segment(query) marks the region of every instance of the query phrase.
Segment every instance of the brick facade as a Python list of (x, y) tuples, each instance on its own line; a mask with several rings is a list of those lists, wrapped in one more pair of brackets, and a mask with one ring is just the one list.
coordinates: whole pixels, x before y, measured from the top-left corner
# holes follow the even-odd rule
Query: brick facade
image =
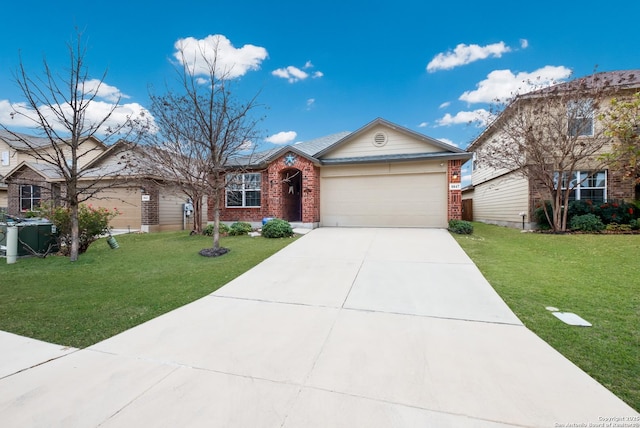
[[(253, 222), (261, 222), (263, 218), (281, 218), (289, 221), (316, 224), (320, 222), (320, 168), (308, 159), (293, 152), (287, 152), (269, 164), (265, 170), (248, 172), (261, 172), (261, 206), (253, 208), (238, 208), (225, 206), (225, 195), (221, 195), (220, 207), (220, 220), (228, 222), (242, 221)], [(449, 160), (447, 174), (447, 220), (462, 218), (462, 195), (460, 186), (450, 189), (449, 183), (461, 185), (461, 172), (462, 160)], [(209, 197), (208, 221), (213, 221), (213, 199)]]
[[(293, 152), (287, 152), (269, 164), (266, 170), (246, 172), (261, 172), (261, 207), (247, 208), (226, 207), (225, 194), (221, 195), (220, 207), (220, 220), (229, 222), (238, 221), (259, 222), (268, 217), (281, 218), (292, 222), (313, 223), (320, 223), (320, 168), (308, 159)], [(213, 200), (209, 197), (208, 221), (213, 221)]]
[(56, 201), (59, 197), (59, 186), (45, 181), (39, 174), (28, 168), (24, 168), (17, 172), (14, 176), (7, 180), (8, 187), (7, 192), (8, 201), (7, 202), (7, 214), (14, 216), (22, 216), (20, 204), (20, 186), (25, 185), (31, 185), (40, 187), (41, 194), (40, 196), (42, 202)]
[[(625, 176), (623, 172), (609, 169), (607, 172), (607, 193), (606, 197), (608, 201), (619, 200), (623, 200), (629, 202), (636, 199), (636, 193), (634, 180), (632, 178)], [(529, 184), (529, 193), (530, 197), (529, 202), (530, 211), (528, 214), (529, 218), (534, 219), (534, 213), (536, 209), (542, 205), (542, 201), (547, 199), (540, 190), (545, 188), (540, 184), (530, 179)]]

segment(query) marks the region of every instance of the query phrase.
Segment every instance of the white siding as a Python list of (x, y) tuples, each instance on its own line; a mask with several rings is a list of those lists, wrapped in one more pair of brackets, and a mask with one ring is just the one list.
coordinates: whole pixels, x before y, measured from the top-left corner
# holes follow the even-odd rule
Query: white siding
[[(165, 194), (161, 192), (159, 199), (159, 220), (160, 230), (183, 230), (183, 205), (186, 200), (186, 196), (183, 195)], [(187, 218), (187, 229), (189, 227), (191, 220)]]
[(509, 225), (518, 225), (522, 220), (520, 213), (529, 211), (528, 206), (529, 202), (528, 193), (528, 181), (523, 177), (513, 174), (509, 174), (493, 180), (488, 181), (474, 187), (473, 194), (473, 210), (474, 220), (491, 223)]
[[(384, 155), (409, 154), (437, 152), (442, 152), (444, 149), (410, 137), (403, 133), (394, 130), (385, 126), (377, 126), (359, 135), (354, 140), (349, 141), (326, 154), (322, 159), (328, 159)], [(379, 147), (374, 144), (374, 137), (379, 132), (384, 133), (388, 139), (384, 145)]]

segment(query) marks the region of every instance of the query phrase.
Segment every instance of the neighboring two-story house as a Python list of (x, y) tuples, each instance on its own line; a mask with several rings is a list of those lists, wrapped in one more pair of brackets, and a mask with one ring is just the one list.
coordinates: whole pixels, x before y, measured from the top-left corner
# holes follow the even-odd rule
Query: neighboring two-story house
[[(638, 197), (634, 180), (624, 176), (623, 172), (607, 166), (600, 157), (611, 148), (610, 140), (603, 131), (603, 125), (598, 119), (598, 114), (608, 107), (612, 97), (620, 98), (630, 96), (640, 90), (640, 70), (627, 70), (594, 74), (516, 97), (486, 129), (468, 146), (467, 151), (473, 152), (471, 185), (463, 190), (463, 200), (473, 202), (464, 206), (472, 207), (473, 220), (514, 227), (521, 227), (524, 219), (525, 228), (535, 228), (534, 210), (550, 197), (534, 174), (521, 174), (523, 167), (533, 162), (548, 163), (547, 167), (553, 171), (553, 163), (564, 162), (563, 172), (567, 170), (571, 156), (579, 159), (581, 150), (590, 153), (572, 167), (570, 175), (563, 178), (551, 176), (554, 181), (550, 186), (561, 185), (563, 191), (569, 191), (569, 200), (590, 200), (596, 203), (613, 200), (632, 201)], [(540, 135), (545, 134), (547, 139), (542, 147), (547, 153), (538, 151), (536, 160), (526, 158), (535, 156), (526, 149), (525, 137), (537, 134), (532, 140), (540, 141)], [(576, 112), (577, 99), (571, 102), (572, 92), (583, 101), (588, 99), (590, 93), (594, 94), (597, 88), (599, 98), (590, 111)], [(513, 163), (506, 160), (508, 150), (519, 145), (521, 158), (515, 157)], [(526, 117), (527, 111), (540, 108), (542, 99), (545, 104), (545, 114)], [(567, 155), (555, 152), (567, 149), (563, 144), (570, 147), (575, 153)], [(522, 125), (527, 121), (532, 129), (526, 130)], [(514, 135), (521, 140), (515, 142)]]

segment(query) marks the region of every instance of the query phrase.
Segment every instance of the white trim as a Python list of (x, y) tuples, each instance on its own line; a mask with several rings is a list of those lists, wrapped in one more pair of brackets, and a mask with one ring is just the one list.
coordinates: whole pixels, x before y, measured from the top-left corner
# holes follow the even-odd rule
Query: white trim
[[(262, 174), (258, 172), (259, 173), (244, 173), (232, 174), (234, 173), (227, 174), (227, 185), (225, 188), (225, 208), (231, 209), (238, 208), (261, 208), (262, 196)], [(228, 196), (229, 192), (241, 192), (242, 198), (241, 205), (233, 205), (231, 207), (228, 203)], [(258, 205), (247, 205), (246, 198), (248, 192), (259, 192), (260, 197)], [(242, 177), (242, 182), (237, 184), (240, 187), (236, 189), (229, 189), (229, 176), (238, 177)], [(256, 181), (247, 180), (247, 176), (258, 176), (257, 184), (257, 188), (249, 187), (247, 183), (256, 183)]]

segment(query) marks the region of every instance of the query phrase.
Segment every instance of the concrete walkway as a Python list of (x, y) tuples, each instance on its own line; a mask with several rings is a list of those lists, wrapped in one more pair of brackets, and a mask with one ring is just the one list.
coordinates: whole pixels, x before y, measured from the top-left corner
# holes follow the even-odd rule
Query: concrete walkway
[(451, 236), (444, 230), (410, 229), (319, 229), (311, 232), (213, 294), (84, 350), (67, 349), (8, 334), (0, 334), (0, 424), (4, 427), (346, 427), (557, 427), (566, 424), (598, 424), (604, 419), (638, 414), (523, 326), (494, 291)]

